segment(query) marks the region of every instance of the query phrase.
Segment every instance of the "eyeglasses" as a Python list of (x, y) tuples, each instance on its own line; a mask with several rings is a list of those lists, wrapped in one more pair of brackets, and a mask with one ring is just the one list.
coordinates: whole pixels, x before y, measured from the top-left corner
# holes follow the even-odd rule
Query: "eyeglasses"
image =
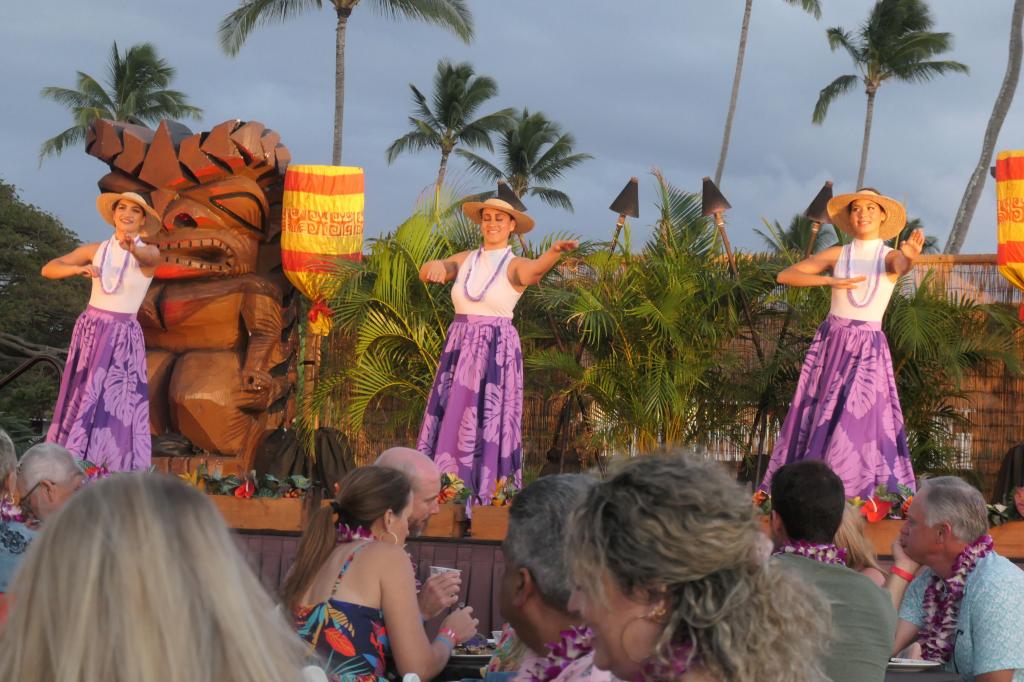
[[(32, 486), (25, 494), (21, 496), (20, 505), (23, 510), (30, 513), (34, 516), (38, 516), (30, 502), (30, 498), (39, 487), (45, 483), (50, 487), (55, 487), (59, 484), (49, 479), (40, 479), (37, 483)], [(83, 486), (86, 479), (83, 474), (77, 474), (64, 484), (73, 483), (72, 492), (78, 491)]]

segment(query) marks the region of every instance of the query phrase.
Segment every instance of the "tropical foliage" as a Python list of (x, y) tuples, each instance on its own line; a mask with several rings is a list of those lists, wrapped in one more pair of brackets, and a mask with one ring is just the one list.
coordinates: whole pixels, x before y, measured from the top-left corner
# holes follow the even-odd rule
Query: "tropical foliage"
[(434, 81), (434, 93), (430, 103), (415, 85), (410, 84), (414, 103), (414, 114), (408, 118), (412, 130), (393, 142), (387, 149), (387, 159), (390, 164), (402, 153), (437, 148), (440, 152), (440, 164), (435, 186), (435, 193), (439, 192), (444, 180), (449, 156), (458, 144), (463, 144), (470, 147), (482, 147), (493, 152), (491, 134), (505, 129), (513, 125), (515, 110), (507, 108), (474, 119), (477, 110), (488, 100), (497, 95), (498, 89), (496, 82), (488, 76), (476, 76), (471, 65), (467, 63), (453, 65), (445, 59), (438, 63)]
[(70, 146), (85, 142), (87, 128), (95, 119), (107, 119), (142, 125), (156, 123), (166, 118), (200, 118), (202, 110), (189, 104), (186, 94), (168, 88), (175, 76), (175, 69), (158, 56), (153, 44), (144, 43), (131, 46), (122, 54), (114, 42), (107, 65), (107, 78), (105, 84), (85, 72), (77, 72), (76, 88), (45, 87), (40, 96), (60, 104), (70, 110), (74, 123), (71, 127), (44, 142), (40, 151), (40, 163), (48, 155), (58, 155)]
[(575, 151), (575, 138), (540, 112), (530, 113), (527, 108), (517, 115), (513, 125), (500, 134), (499, 141), (500, 156), (497, 165), (474, 153), (461, 149), (454, 152), (469, 163), (470, 169), (484, 178), (489, 184), (503, 178), (517, 196), (534, 195), (549, 205), (572, 211), (572, 202), (568, 195), (552, 185), (563, 177), (566, 172), (593, 156)]
[[(336, 17), (335, 105), (333, 139), (332, 165), (340, 165), (342, 156), (342, 136), (344, 113), (345, 57), (347, 23), (359, 0), (240, 0), (238, 7), (224, 18), (219, 27), (219, 38), (222, 49), (231, 56), (237, 55), (250, 34), (257, 26), (283, 22), (310, 9), (322, 9), (326, 3), (333, 7)], [(400, 17), (427, 22), (449, 30), (468, 43), (473, 35), (472, 16), (464, 0), (368, 0), (367, 4), (390, 19)]]
[(926, 82), (937, 76), (955, 72), (968, 73), (968, 66), (956, 61), (933, 60), (952, 48), (952, 34), (930, 31), (933, 23), (929, 9), (924, 0), (877, 0), (867, 20), (855, 35), (840, 27), (828, 28), (827, 33), (829, 45), (833, 51), (844, 49), (850, 57), (859, 73), (840, 76), (820, 91), (812, 117), (814, 123), (823, 124), (831, 104), (841, 95), (851, 91), (860, 81), (864, 85), (867, 98), (867, 107), (857, 187), (863, 186), (875, 99), (878, 90), (886, 80), (894, 80), (916, 83)]

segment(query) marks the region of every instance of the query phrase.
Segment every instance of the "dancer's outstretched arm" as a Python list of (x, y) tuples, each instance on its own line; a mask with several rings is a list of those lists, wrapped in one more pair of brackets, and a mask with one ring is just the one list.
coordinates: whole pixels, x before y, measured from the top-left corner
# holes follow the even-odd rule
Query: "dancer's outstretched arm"
[(509, 268), (509, 278), (514, 286), (523, 287), (539, 283), (545, 274), (553, 268), (560, 258), (562, 254), (576, 249), (579, 244), (577, 240), (559, 240), (554, 242), (548, 250), (535, 259), (531, 259), (518, 257), (514, 259)]
[(428, 261), (421, 266), (419, 273), (419, 278), (424, 282), (442, 284), (455, 279), (458, 272), (458, 268), (464, 260), (469, 252), (461, 252), (442, 260), (436, 260)]
[(912, 270), (914, 261), (920, 254), (924, 246), (925, 238), (923, 229), (915, 229), (909, 238), (900, 243), (899, 249), (889, 252), (886, 257), (886, 268), (887, 272), (901, 276)]
[(828, 270), (834, 270), (840, 254), (842, 246), (834, 246), (790, 266), (779, 273), (776, 280), (779, 284), (790, 286), (806, 287), (815, 286), (828, 286), (840, 289), (851, 289), (867, 278), (863, 276), (845, 278), (820, 274)]
[(85, 276), (89, 278), (99, 276), (99, 269), (92, 265), (92, 260), (99, 246), (98, 242), (82, 245), (69, 253), (53, 259), (43, 266), (40, 274), (44, 277), (50, 279), (61, 279), (77, 275)]

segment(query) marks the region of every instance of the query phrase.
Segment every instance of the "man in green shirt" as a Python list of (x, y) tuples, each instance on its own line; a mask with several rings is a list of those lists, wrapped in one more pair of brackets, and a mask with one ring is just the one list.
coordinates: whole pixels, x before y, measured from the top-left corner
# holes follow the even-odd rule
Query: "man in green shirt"
[(831, 604), (833, 632), (824, 667), (832, 682), (883, 682), (894, 639), (897, 617), (889, 595), (865, 576), (848, 568), (844, 563), (845, 551), (835, 547), (834, 538), (843, 517), (845, 498), (842, 480), (823, 462), (816, 460), (802, 460), (780, 467), (771, 483), (772, 510), (771, 527), (776, 562), (781, 569), (794, 572), (821, 592)]

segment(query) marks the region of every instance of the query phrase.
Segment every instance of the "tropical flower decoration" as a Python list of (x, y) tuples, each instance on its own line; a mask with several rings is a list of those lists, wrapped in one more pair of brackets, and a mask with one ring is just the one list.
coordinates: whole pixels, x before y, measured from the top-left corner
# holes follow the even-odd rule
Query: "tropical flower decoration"
[(259, 478), (253, 470), (243, 478), (233, 474), (224, 476), (219, 469), (212, 473), (204, 461), (193, 472), (178, 474), (179, 478), (195, 488), (212, 495), (231, 495), (239, 499), (262, 498), (274, 499), (303, 497), (311, 487), (311, 479), (300, 475), (293, 475), (280, 480), (268, 473)]
[(111, 474), (110, 470), (104, 465), (97, 465), (87, 460), (81, 460), (78, 463), (82, 471), (88, 482), (94, 482), (109, 477)]
[(441, 479), (441, 489), (438, 496), (438, 502), (442, 504), (451, 502), (457, 504), (464, 504), (471, 495), (473, 490), (466, 486), (463, 480), (456, 475), (447, 472), (442, 474)]
[(508, 477), (503, 477), (497, 480), (495, 494), (491, 501), (491, 506), (499, 507), (511, 504), (512, 498), (519, 492), (519, 488), (516, 486), (514, 481)]

